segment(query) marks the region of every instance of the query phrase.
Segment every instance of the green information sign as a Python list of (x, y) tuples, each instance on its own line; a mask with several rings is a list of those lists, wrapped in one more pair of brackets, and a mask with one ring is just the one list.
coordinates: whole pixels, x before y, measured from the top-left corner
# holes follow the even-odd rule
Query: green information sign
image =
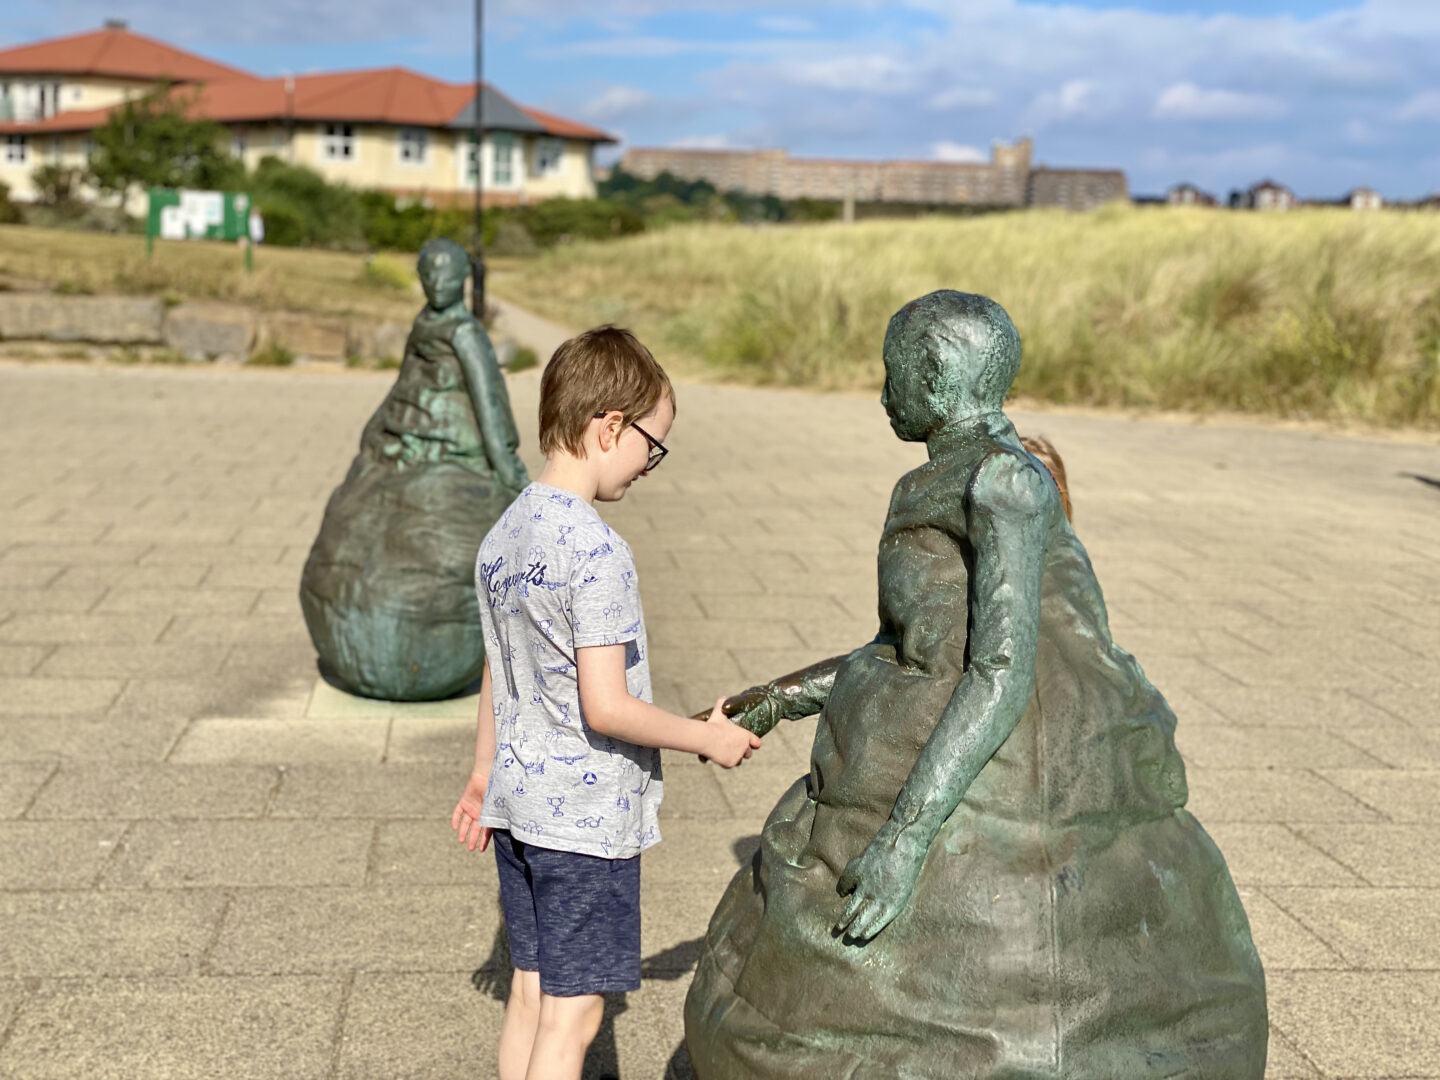
[(170, 240), (205, 239), (227, 241), (246, 240), (246, 263), (250, 264), (249, 225), (251, 198), (242, 192), (199, 191), (195, 190), (155, 188), (149, 190), (149, 205), (146, 230), (147, 254), (152, 252), (155, 237)]

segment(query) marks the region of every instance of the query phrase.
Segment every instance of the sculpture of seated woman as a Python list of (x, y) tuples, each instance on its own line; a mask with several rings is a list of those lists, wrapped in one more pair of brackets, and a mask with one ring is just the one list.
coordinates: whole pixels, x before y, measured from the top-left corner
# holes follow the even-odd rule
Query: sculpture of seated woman
[(450, 240), (434, 240), (423, 247), (417, 266), (428, 303), (413, 322), (396, 382), (364, 428), (360, 448), (343, 483), (333, 492), (301, 578), (300, 599), (309, 631), (321, 660), (350, 691), (364, 696), (405, 701), (438, 699), (457, 693), (482, 675), (484, 654), (474, 582), (474, 563), (481, 539), (529, 480), (516, 451), (519, 440), (504, 381), (487, 333), (462, 302), (470, 262), (464, 250)]
[(1113, 643), (1099, 586), (1047, 472), (1025, 452), (1000, 406), (1020, 364), (1020, 339), (1004, 310), (984, 297), (941, 290), (908, 304), (892, 318), (885, 338), (883, 404), (900, 439), (926, 442), (930, 461), (898, 480), (878, 548), (879, 632), (866, 646), (731, 698), (726, 709), (752, 731), (819, 712), (810, 772), (787, 790), (765, 824), (760, 850), (732, 881), (712, 918), (686, 1006), (687, 1044), (701, 1080), (756, 1078), (999, 1078), (1261, 1080), (1268, 1042), (1264, 979), (1247, 920), (1220, 852), (1188, 811), (1184, 767), (1173, 742), (1175, 716), (1132, 657)]

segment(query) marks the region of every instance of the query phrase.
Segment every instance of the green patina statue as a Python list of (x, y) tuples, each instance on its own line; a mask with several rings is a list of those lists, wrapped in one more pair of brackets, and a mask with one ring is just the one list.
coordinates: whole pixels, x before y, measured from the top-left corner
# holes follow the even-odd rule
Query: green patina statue
[(484, 654), (474, 584), (474, 562), (481, 539), (529, 479), (516, 453), (519, 440), (504, 381), (487, 333), (463, 304), (463, 287), (471, 265), (464, 249), (450, 240), (434, 240), (424, 246), (417, 265), (428, 303), (413, 323), (397, 380), (364, 429), (357, 455), (343, 483), (333, 492), (301, 578), (300, 601), (317, 654), (346, 688), (360, 695), (391, 700), (432, 700), (455, 694), (481, 676)]
[(1020, 364), (1020, 339), (1004, 310), (984, 297), (943, 290), (911, 302), (892, 318), (885, 338), (883, 404), (900, 439), (926, 442), (930, 461), (898, 481), (878, 549), (879, 633), (868, 645), (736, 696), (726, 709), (753, 732), (819, 712), (810, 772), (787, 790), (765, 824), (760, 850), (731, 883), (711, 921), (686, 1008), (687, 1045), (701, 1080), (768, 1078), (1000, 1078), (1261, 1080), (1268, 1046), (1264, 978), (1245, 915), (1221, 854), (1188, 811), (1184, 767), (1173, 741), (1175, 716), (1132, 657), (1112, 642), (1100, 589), (1045, 469), (1025, 452), (1000, 406)]

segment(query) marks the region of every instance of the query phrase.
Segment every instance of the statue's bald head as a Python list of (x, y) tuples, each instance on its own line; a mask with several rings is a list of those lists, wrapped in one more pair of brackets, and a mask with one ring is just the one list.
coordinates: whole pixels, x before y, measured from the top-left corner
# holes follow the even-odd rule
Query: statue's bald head
[(907, 304), (891, 318), (885, 338), (886, 405), (900, 438), (923, 439), (949, 421), (999, 410), (1019, 368), (1021, 353), (1020, 337), (1004, 308), (984, 296), (940, 289)]
[(418, 271), (423, 289), (431, 305), (437, 308), (445, 308), (463, 299), (465, 282), (470, 272), (470, 261), (463, 248), (452, 240), (440, 238), (427, 242), (419, 252)]

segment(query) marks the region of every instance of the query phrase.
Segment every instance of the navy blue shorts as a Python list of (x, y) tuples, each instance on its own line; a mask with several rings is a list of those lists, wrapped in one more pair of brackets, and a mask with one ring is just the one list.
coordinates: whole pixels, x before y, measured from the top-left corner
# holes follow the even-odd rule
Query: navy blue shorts
[(514, 838), (507, 830), (494, 830), (492, 842), (496, 853), (501, 900), (514, 968), (539, 972), (541, 992), (553, 996), (570, 996), (639, 990), (640, 984), (640, 857), (611, 859), (539, 847)]

